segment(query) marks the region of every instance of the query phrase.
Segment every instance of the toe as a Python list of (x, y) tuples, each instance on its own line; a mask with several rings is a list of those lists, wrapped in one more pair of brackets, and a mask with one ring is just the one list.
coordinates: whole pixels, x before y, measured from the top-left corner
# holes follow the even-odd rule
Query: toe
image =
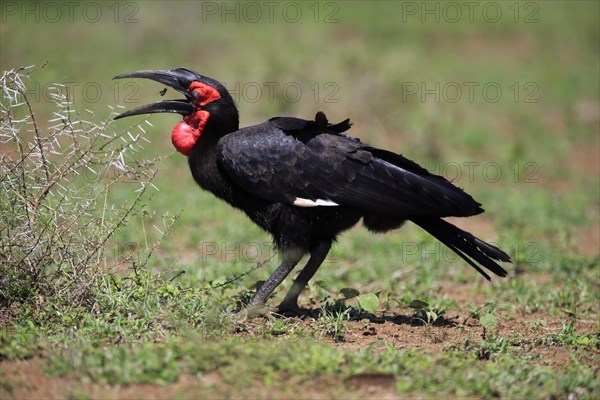
[(286, 317), (314, 317), (314, 316), (311, 310), (300, 308), (297, 303), (293, 302), (283, 302), (275, 308), (274, 312), (277, 314), (282, 315)]

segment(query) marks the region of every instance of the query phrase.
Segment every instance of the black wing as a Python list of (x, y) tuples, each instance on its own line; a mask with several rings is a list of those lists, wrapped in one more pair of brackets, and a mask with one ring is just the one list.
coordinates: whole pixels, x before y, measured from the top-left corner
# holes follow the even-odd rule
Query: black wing
[(397, 217), (416, 216), (465, 216), (477, 214), (483, 211), (478, 203), (469, 195), (442, 177), (430, 173), (422, 167), (398, 154), (368, 146), (341, 133), (350, 127), (348, 120), (336, 125), (328, 124), (326, 118), (320, 112), (314, 122), (293, 118), (275, 118), (263, 124), (243, 129), (230, 134), (221, 139), (218, 146), (218, 158), (221, 167), (232, 180), (254, 195), (273, 201), (304, 206), (324, 204), (345, 206)]

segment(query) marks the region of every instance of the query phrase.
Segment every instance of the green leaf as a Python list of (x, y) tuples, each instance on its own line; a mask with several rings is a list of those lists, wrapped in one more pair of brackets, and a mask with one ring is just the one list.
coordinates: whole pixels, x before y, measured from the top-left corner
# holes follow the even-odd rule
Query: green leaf
[(344, 288), (340, 290), (340, 294), (341, 298), (345, 300), (354, 298), (358, 296), (359, 296), (360, 292), (357, 290), (353, 288)]
[(495, 315), (487, 313), (489, 314), (485, 314), (480, 317), (479, 322), (483, 328), (488, 329), (494, 329), (497, 325), (497, 319)]
[(211, 282), (211, 285), (214, 287), (222, 285), (227, 281), (227, 278), (223, 276), (220, 276)]
[(416, 300), (412, 300), (409, 304), (409, 307), (415, 309), (419, 310), (428, 308), (429, 306), (430, 305), (426, 302), (421, 300), (415, 299)]
[(365, 311), (372, 313), (376, 312), (379, 306), (379, 300), (376, 294), (372, 293), (369, 293), (358, 296), (358, 303), (361, 308)]
[(436, 312), (432, 310), (428, 310), (427, 312), (426, 310), (427, 321), (428, 323), (432, 323), (436, 321), (439, 317), (439, 316)]

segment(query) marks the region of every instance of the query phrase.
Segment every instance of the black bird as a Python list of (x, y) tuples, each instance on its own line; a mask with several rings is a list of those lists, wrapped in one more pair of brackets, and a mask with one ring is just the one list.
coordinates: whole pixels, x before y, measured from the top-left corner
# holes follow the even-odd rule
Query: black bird
[(193, 177), (199, 185), (236, 208), (243, 210), (253, 222), (271, 234), (282, 256), (282, 263), (258, 290), (251, 301), (251, 305), (262, 305), (307, 252), (310, 258), (278, 308), (278, 312), (302, 313), (297, 304), (298, 297), (324, 260), (336, 236), (361, 221), (371, 232), (383, 232), (399, 228), (407, 219), (420, 226), (455, 252), (486, 278), (490, 279), (484, 268), (503, 278), (508, 273), (493, 260), (511, 262), (506, 253), (445, 221), (441, 217), (464, 217), (483, 213), (482, 206), (469, 195), (442, 177), (432, 174), (404, 156), (386, 150), (375, 148), (345, 134), (351, 125), (349, 119), (332, 125), (321, 111), (317, 113), (314, 121), (288, 117), (275, 117), (261, 124), (240, 129), (237, 109), (231, 96), (220, 82), (184, 68), (169, 70), (146, 70), (122, 74), (114, 78), (148, 78), (171, 87), (184, 95), (185, 99), (163, 101), (139, 107), (118, 115), (115, 119), (141, 114), (167, 112), (181, 114), (183, 118), (172, 131), (172, 141), (177, 150), (187, 156)]

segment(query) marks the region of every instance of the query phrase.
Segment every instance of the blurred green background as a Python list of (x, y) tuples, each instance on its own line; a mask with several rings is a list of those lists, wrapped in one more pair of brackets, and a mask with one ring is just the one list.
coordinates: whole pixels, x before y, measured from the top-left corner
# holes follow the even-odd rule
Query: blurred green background
[[(350, 134), (370, 143), (399, 152), (448, 177), (474, 195), (488, 211), (471, 229), (485, 239), (497, 241), (522, 262), (535, 261), (528, 269), (554, 269), (566, 256), (597, 259), (599, 206), (599, 3), (595, 1), (541, 2), (439, 2), (188, 2), (2, 2), (0, 68), (5, 69), (48, 63), (31, 77), (36, 111), (47, 118), (52, 110), (44, 90), (51, 81), (70, 84), (76, 109), (92, 109), (97, 120), (108, 120), (111, 106), (132, 107), (160, 99), (161, 86), (149, 81), (111, 81), (116, 74), (143, 69), (191, 68), (225, 83), (235, 94), (243, 127), (280, 114), (309, 118), (322, 109), (333, 122), (350, 117), (354, 124)], [(182, 212), (173, 233), (163, 244), (164, 265), (199, 268), (197, 279), (211, 278), (231, 271), (218, 260), (200, 262), (202, 243), (231, 241), (265, 243), (270, 239), (239, 214), (194, 187), (185, 158), (172, 149), (169, 133), (180, 117), (173, 115), (155, 115), (148, 118), (154, 127), (145, 127), (150, 141), (141, 157), (163, 155), (148, 219), (142, 223), (152, 225), (154, 216)], [(382, 271), (398, 269), (400, 262), (388, 263), (402, 242), (425, 239), (426, 235), (411, 227), (383, 238), (370, 236), (360, 227), (343, 239), (339, 255), (350, 266), (360, 257), (362, 265), (374, 265), (377, 272), (361, 270), (361, 277), (375, 280)], [(139, 243), (141, 222), (132, 222), (117, 240)], [(113, 192), (114, 201), (128, 201), (134, 190), (126, 184)], [(113, 129), (129, 129), (143, 118), (117, 121)], [(382, 253), (364, 254), (368, 248), (380, 249)], [(164, 98), (180, 97), (170, 89)], [(249, 265), (239, 262), (241, 271)]]

